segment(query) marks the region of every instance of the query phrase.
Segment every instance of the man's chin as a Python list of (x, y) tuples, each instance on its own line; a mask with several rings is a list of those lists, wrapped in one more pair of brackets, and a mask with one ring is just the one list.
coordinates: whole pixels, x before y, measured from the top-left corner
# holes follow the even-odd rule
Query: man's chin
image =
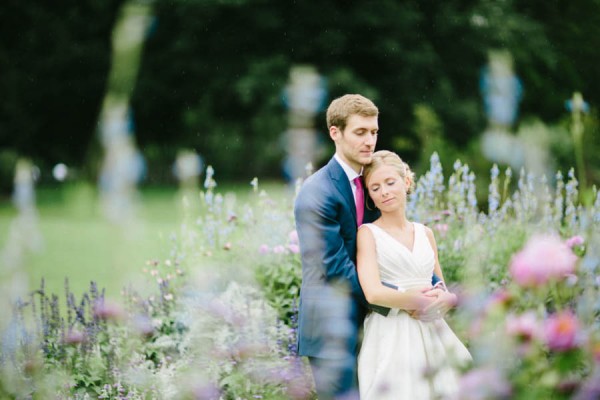
[(363, 165), (367, 165), (371, 163), (373, 158), (372, 154), (368, 156), (362, 156), (359, 158), (359, 162)]

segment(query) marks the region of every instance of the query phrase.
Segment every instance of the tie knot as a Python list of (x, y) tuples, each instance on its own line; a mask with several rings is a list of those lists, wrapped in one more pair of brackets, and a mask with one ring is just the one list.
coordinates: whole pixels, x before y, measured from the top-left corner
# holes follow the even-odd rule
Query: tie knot
[(353, 180), (358, 190), (363, 188), (363, 178), (362, 176), (358, 176)]

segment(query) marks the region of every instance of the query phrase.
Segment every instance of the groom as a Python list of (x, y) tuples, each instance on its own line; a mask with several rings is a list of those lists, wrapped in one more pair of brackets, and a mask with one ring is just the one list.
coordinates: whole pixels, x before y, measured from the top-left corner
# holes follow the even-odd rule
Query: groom
[(307, 179), (299, 191), (294, 208), (296, 227), (299, 237), (302, 266), (302, 283), (300, 295), (298, 330), (298, 354), (308, 357), (315, 381), (318, 398), (323, 399), (358, 397), (356, 381), (356, 357), (359, 340), (359, 329), (363, 322), (368, 306), (359, 283), (355, 264), (357, 227), (362, 223), (372, 222), (377, 216), (374, 212), (364, 207), (364, 192), (359, 178), (363, 165), (370, 163), (376, 145), (378, 132), (378, 109), (372, 101), (360, 95), (352, 94), (335, 99), (328, 107), (326, 117), (330, 137), (334, 141), (336, 151), (329, 163)]

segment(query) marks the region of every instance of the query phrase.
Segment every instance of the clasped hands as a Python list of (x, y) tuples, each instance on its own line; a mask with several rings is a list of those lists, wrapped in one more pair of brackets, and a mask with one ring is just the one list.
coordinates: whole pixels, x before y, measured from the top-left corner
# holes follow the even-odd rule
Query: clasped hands
[(425, 322), (429, 322), (438, 319), (442, 318), (457, 304), (457, 296), (449, 291), (439, 288), (429, 287), (418, 288), (406, 290), (414, 296), (414, 304), (415, 308), (407, 311), (412, 318)]

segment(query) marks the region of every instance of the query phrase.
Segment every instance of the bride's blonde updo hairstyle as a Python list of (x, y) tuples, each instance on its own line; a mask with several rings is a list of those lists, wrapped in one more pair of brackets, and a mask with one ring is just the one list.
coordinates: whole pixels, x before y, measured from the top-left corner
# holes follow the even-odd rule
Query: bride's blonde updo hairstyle
[(402, 178), (409, 178), (410, 183), (407, 189), (407, 195), (413, 192), (415, 187), (414, 174), (410, 168), (396, 153), (385, 150), (381, 150), (373, 153), (372, 162), (364, 167), (363, 172), (364, 182), (368, 183), (371, 174), (377, 169), (382, 166), (387, 165), (394, 167), (399, 173)]

